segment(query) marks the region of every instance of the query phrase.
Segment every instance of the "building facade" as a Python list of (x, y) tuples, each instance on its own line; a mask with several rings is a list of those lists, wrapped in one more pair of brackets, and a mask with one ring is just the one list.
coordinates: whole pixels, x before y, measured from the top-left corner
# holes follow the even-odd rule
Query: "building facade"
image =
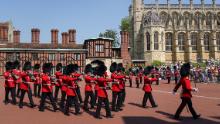
[(2, 75), (5, 70), (5, 63), (8, 61), (13, 61), (18, 60), (22, 66), (26, 61), (32, 62), (32, 67), (35, 64), (40, 64), (41, 66), (46, 62), (50, 62), (54, 65), (53, 72), (55, 72), (55, 67), (57, 63), (62, 63), (63, 66), (72, 63), (79, 65), (79, 71), (83, 71), (86, 64), (96, 60), (100, 60), (104, 61), (107, 66), (109, 67), (113, 61), (120, 62), (127, 62), (126, 64), (130, 63), (129, 57), (121, 54), (125, 54), (129, 55), (128, 48), (128, 32), (121, 32), (122, 43), (122, 47), (117, 48), (113, 48), (112, 45), (113, 40), (106, 38), (99, 38), (89, 39), (85, 40), (84, 44), (77, 44), (76, 39), (76, 29), (71, 29), (66, 32), (61, 32), (62, 40), (60, 44), (58, 39), (59, 33), (59, 29), (51, 29), (51, 43), (41, 43), (40, 38), (40, 30), (34, 27), (31, 31), (31, 43), (26, 43), (20, 42), (20, 37), (21, 31), (13, 29), (12, 23), (7, 22), (3, 23), (0, 23), (0, 75)]
[(168, 63), (180, 61), (186, 62), (189, 61), (193, 62), (202, 61), (213, 58), (214, 59), (220, 59), (220, 5), (216, 5), (216, 0), (212, 0), (212, 4), (205, 4), (205, 0), (201, 0), (201, 4), (193, 4), (194, 0), (189, 0), (190, 4), (182, 4), (182, 0), (178, 0), (178, 4), (171, 4), (169, 0), (167, 0), (167, 4), (159, 4), (159, 0), (155, 0), (155, 4), (144, 4), (144, 0), (133, 0), (133, 2), (129, 9), (129, 15), (131, 19), (132, 29), (130, 36), (131, 56), (133, 61), (140, 62), (147, 64), (151, 63), (155, 60)]

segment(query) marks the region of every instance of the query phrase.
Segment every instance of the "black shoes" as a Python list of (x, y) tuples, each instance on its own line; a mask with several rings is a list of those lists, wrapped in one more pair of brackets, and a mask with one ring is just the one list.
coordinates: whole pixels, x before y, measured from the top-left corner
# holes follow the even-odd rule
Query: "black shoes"
[(201, 114), (199, 114), (193, 117), (195, 120), (200, 118), (201, 116)]
[(95, 115), (95, 118), (97, 119), (101, 119), (103, 118), (97, 115)]
[(158, 106), (159, 105), (156, 105), (152, 106), (152, 108), (157, 108)]
[(30, 107), (33, 108), (37, 106), (38, 105), (32, 104), (31, 103)]
[(107, 118), (113, 118), (113, 116), (112, 115), (108, 115), (108, 116), (105, 117)]

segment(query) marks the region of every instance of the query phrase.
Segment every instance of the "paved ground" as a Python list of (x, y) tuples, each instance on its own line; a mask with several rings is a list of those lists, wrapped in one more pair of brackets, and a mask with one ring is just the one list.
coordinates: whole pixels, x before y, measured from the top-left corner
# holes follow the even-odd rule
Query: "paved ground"
[[(179, 124), (183, 123), (192, 124), (215, 124), (220, 123), (220, 84), (196, 84), (200, 91), (194, 94), (193, 101), (194, 106), (197, 112), (202, 114), (201, 119), (197, 120), (193, 120), (190, 113), (188, 113), (186, 107), (182, 114), (181, 121), (177, 121), (172, 119), (173, 115), (181, 101), (178, 94), (172, 96), (171, 92), (174, 86), (173, 84), (165, 84), (163, 81), (160, 86), (153, 85), (153, 93), (155, 100), (159, 106), (158, 108), (151, 108), (148, 102), (148, 108), (144, 109), (140, 107), (142, 100), (144, 92), (140, 89), (127, 87), (126, 89), (127, 93), (126, 102), (123, 112), (113, 113), (114, 117), (113, 119), (106, 119), (98, 120), (93, 117), (94, 111), (93, 109), (90, 113), (83, 112), (83, 114), (79, 116), (72, 115), (67, 117), (59, 111), (55, 113), (49, 110), (45, 110), (43, 113), (38, 111), (38, 108), (32, 109), (27, 106), (20, 110), (18, 106), (11, 105), (13, 104), (4, 105), (3, 101), (4, 95), (3, 80), (1, 80), (0, 87), (0, 120), (1, 124), (24, 124), (28, 123), (33, 124), (62, 124), (87, 124), (89, 123), (94, 124), (98, 123), (113, 124), (159, 124)], [(35, 98), (34, 100), (37, 105), (39, 105), (39, 99)], [(102, 109), (102, 116), (106, 115), (104, 109)], [(111, 96), (109, 92), (109, 97), (111, 102)], [(26, 95), (25, 102), (28, 102)], [(48, 104), (47, 104), (48, 108), (52, 107)]]

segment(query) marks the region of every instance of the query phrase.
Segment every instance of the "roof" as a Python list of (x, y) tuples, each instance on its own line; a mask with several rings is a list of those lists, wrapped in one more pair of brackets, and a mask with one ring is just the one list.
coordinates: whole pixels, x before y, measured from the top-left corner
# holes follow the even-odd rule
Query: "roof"
[(85, 42), (91, 40), (108, 40), (113, 41), (115, 39), (102, 37), (98, 37), (96, 38), (90, 38), (85, 40)]

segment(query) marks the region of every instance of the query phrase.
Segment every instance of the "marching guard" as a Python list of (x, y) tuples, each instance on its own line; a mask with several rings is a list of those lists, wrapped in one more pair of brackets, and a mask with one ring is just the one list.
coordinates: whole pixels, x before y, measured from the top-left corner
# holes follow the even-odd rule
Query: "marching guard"
[(172, 73), (170, 67), (168, 66), (166, 70), (166, 77), (168, 81), (168, 84), (170, 84), (171, 78)]
[(34, 83), (34, 96), (36, 97), (40, 97), (41, 89), (41, 75), (40, 68), (40, 64), (36, 64), (35, 63), (34, 68), (33, 74), (35, 78)]
[(93, 91), (92, 86), (95, 82), (95, 79), (93, 74), (92, 73), (92, 68), (91, 64), (87, 64), (84, 71), (85, 74), (84, 79), (86, 84), (85, 87), (85, 94), (84, 107), (83, 107), (85, 111), (88, 111), (89, 110), (88, 106), (89, 98), (90, 98), (91, 109), (94, 109), (95, 103), (95, 96)]
[(78, 79), (75, 81), (76, 85), (76, 90), (75, 88), (77, 95), (77, 96), (79, 100), (79, 101), (82, 105), (83, 102), (81, 93), (80, 89), (80, 85), (77, 83), (82, 80), (81, 79), (80, 77), (81, 75), (82, 74), (78, 73), (78, 68), (79, 68), (77, 64), (74, 64), (74, 70), (72, 71), (74, 71), (72, 76)]
[(16, 83), (12, 75), (12, 69), (13, 63), (11, 62), (6, 62), (6, 66), (5, 64), (6, 73), (5, 71), (4, 74), (3, 73), (5, 80), (5, 86), (4, 84), (5, 88), (5, 98), (4, 103), (7, 104), (9, 103), (9, 93), (11, 93), (12, 101), (13, 104), (16, 104), (16, 92), (15, 94), (16, 90)]
[(192, 103), (191, 99), (192, 97), (191, 91), (197, 92), (199, 90), (196, 88), (192, 88), (190, 82), (189, 76), (190, 72), (190, 64), (188, 63), (186, 63), (181, 67), (180, 72), (181, 78), (179, 82), (175, 87), (173, 91), (173, 93), (177, 92), (178, 88), (181, 86), (182, 86), (182, 91), (181, 96), (182, 102), (178, 108), (176, 112), (174, 117), (175, 119), (179, 119), (179, 117), (182, 111), (187, 104), (190, 111), (193, 116), (194, 119), (198, 119), (200, 116), (200, 114), (197, 114), (194, 109)]
[(23, 67), (23, 72), (21, 72), (22, 82), (20, 85), (21, 95), (20, 97), (19, 108), (23, 108), (23, 100), (26, 92), (28, 95), (28, 96), (30, 103), (31, 106), (29, 107), (33, 108), (37, 105), (35, 105), (32, 97), (32, 90), (31, 85), (35, 79), (35, 78), (31, 70), (31, 62), (25, 62), (24, 66)]
[(16, 85), (17, 89), (17, 93), (15, 92), (17, 97), (21, 96), (20, 95), (20, 87), (19, 89), (20, 85), (20, 84), (22, 81), (20, 67), (20, 62), (16, 60), (16, 61), (13, 62), (13, 65), (14, 69), (12, 71), (12, 76), (14, 77), (17, 87)]
[(179, 76), (179, 74), (180, 76), (179, 71), (175, 65), (174, 67), (174, 71), (175, 83), (176, 85), (178, 82)]
[(54, 98), (56, 102), (58, 98), (59, 90), (61, 89), (62, 83), (62, 75), (63, 77), (62, 68), (62, 64), (60, 63), (59, 62), (56, 66), (56, 70), (55, 74), (56, 80), (55, 87)]
[(56, 112), (57, 108), (56, 104), (53, 97), (52, 90), (52, 81), (53, 81), (50, 76), (51, 75), (52, 63), (44, 63), (43, 66), (42, 82), (42, 91), (41, 98), (40, 102), (39, 111), (42, 111), (43, 112), (45, 108), (45, 102), (47, 97), (48, 97), (53, 107), (53, 111)]
[(157, 78), (151, 78), (150, 75), (152, 69), (153, 68), (149, 66), (145, 68), (144, 71), (144, 76), (145, 74), (144, 79), (144, 84), (143, 89), (145, 93), (143, 98), (142, 105), (143, 108), (146, 108), (146, 104), (148, 99), (149, 99), (152, 106), (154, 108), (158, 106), (155, 102), (152, 94), (152, 88), (151, 86), (152, 82), (157, 80)]
[(67, 67), (67, 76), (68, 74), (66, 81), (67, 79), (67, 85), (68, 87), (66, 92), (67, 96), (67, 102), (66, 100), (65, 110), (64, 114), (68, 116), (69, 116), (69, 110), (72, 104), (73, 103), (74, 103), (75, 109), (75, 115), (77, 115), (81, 114), (80, 109), (80, 105), (78, 99), (76, 90), (77, 86), (78, 85), (74, 82), (78, 80), (79, 79), (73, 76), (75, 71), (76, 71), (77, 65), (75, 64), (69, 64)]
[(112, 79), (107, 79), (104, 77), (105, 71), (106, 73), (107, 67), (103, 64), (100, 65), (99, 64), (97, 68), (96, 66), (97, 70), (97, 76), (98, 76), (96, 80), (96, 81), (98, 84), (99, 88), (97, 93), (98, 99), (98, 103), (95, 116), (98, 119), (102, 119), (100, 115), (102, 105), (103, 101), (105, 105), (106, 115), (107, 118), (113, 118), (111, 114), (110, 108), (109, 106), (109, 102), (108, 95), (106, 90), (109, 89), (108, 84), (108, 82), (112, 82)]
[(66, 97), (66, 92), (68, 88), (68, 83), (67, 76), (68, 78), (67, 73), (68, 73), (67, 66), (66, 66), (63, 71), (62, 81), (61, 88), (61, 95), (60, 108), (61, 110), (64, 109)]

